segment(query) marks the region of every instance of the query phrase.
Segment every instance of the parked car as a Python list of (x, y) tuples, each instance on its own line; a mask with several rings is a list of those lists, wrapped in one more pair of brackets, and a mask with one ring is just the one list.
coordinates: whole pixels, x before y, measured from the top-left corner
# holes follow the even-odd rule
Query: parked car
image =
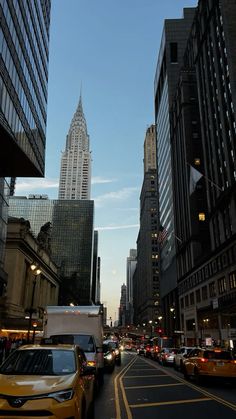
[(225, 379), (236, 382), (236, 361), (233, 356), (231, 352), (220, 348), (211, 349), (195, 348), (189, 353), (184, 361), (183, 368), (184, 377), (187, 379), (193, 377), (199, 384), (208, 377), (211, 377)]
[(121, 350), (120, 350), (118, 341), (112, 340), (107, 340), (105, 341), (104, 342), (104, 343), (108, 343), (114, 352), (115, 356), (115, 362), (117, 365), (121, 365)]
[(103, 344), (104, 366), (106, 372), (107, 371), (111, 373), (114, 371), (115, 365), (115, 353), (110, 344), (111, 343), (105, 342)]
[(189, 353), (194, 349), (196, 348), (194, 347), (182, 346), (184, 347), (179, 348), (177, 352), (174, 357), (173, 365), (176, 370), (178, 370), (182, 371), (183, 365), (184, 360)]
[(33, 417), (46, 415), (44, 412), (49, 412), (52, 417), (66, 418), (71, 417), (78, 419), (85, 418), (87, 414), (93, 415), (94, 404), (94, 383), (95, 367), (88, 367), (86, 358), (84, 353), (78, 346), (70, 345), (25, 345), (20, 347), (10, 354), (0, 368), (0, 399), (1, 411), (4, 412), (4, 417), (15, 417), (15, 413), (23, 418), (29, 417), (29, 413)]
[(177, 348), (162, 348), (158, 356), (158, 362), (162, 365), (164, 366), (169, 365), (173, 365), (174, 361), (174, 357), (178, 350)]

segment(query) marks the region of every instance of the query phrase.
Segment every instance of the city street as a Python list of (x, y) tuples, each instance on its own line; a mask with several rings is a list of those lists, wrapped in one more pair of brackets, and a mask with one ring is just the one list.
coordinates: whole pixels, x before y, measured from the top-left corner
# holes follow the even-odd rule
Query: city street
[(100, 419), (101, 417), (105, 419), (140, 419), (145, 417), (162, 419), (166, 418), (170, 419), (178, 417), (191, 417), (191, 419), (208, 419), (212, 417), (219, 419), (225, 416), (228, 419), (234, 418), (236, 409), (236, 386), (233, 387), (222, 383), (210, 383), (199, 386), (192, 381), (186, 381), (181, 373), (177, 372), (172, 367), (163, 367), (153, 361), (137, 355), (134, 351), (122, 353), (122, 365), (115, 368), (114, 374), (106, 374), (103, 387), (96, 400), (95, 407), (95, 419)]

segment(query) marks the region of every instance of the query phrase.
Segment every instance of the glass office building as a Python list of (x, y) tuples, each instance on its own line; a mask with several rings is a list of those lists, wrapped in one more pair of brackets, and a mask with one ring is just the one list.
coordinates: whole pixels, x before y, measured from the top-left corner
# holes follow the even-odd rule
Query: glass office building
[(0, 164), (0, 176), (44, 176), (45, 150), (46, 116), (48, 75), (50, 9), (51, 5), (51, 0), (20, 1), (16, 0), (0, 0), (0, 17), (1, 21), (0, 36), (0, 131), (1, 141)]
[(63, 305), (67, 305), (72, 302), (75, 304), (87, 304), (91, 303), (92, 281), (93, 238), (94, 201), (88, 200), (50, 200), (45, 196), (31, 195), (28, 200), (26, 197), (11, 197), (9, 201), (9, 215), (15, 217), (22, 217), (30, 221), (32, 233), (37, 237), (42, 226), (49, 221), (52, 225), (50, 234), (51, 238), (51, 256), (53, 260), (60, 268), (61, 288), (59, 298), (59, 304)]
[[(176, 300), (175, 292), (177, 285), (176, 260), (175, 236), (173, 198), (172, 175), (171, 146), (170, 137), (170, 110), (175, 93), (179, 77), (180, 70), (183, 64), (183, 56), (193, 20), (195, 11), (195, 8), (183, 8), (183, 18), (179, 19), (169, 19), (165, 20), (159, 53), (154, 84), (155, 94), (155, 118), (157, 137), (157, 157), (158, 179), (158, 193), (159, 227), (160, 231), (165, 232), (165, 239), (162, 240), (159, 259), (160, 291), (162, 300), (163, 314), (167, 320), (169, 317), (169, 308), (175, 304)], [(171, 325), (166, 324), (167, 331), (170, 332)]]

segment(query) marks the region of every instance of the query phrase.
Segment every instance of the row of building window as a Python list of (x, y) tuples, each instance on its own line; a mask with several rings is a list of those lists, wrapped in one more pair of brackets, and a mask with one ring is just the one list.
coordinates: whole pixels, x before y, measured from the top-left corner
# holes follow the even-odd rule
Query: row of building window
[[(181, 298), (180, 303), (181, 308), (188, 307), (195, 304), (195, 303), (199, 303), (208, 299), (209, 298), (217, 297), (219, 295), (226, 293), (227, 291), (231, 291), (236, 289), (236, 271), (230, 273), (227, 281), (226, 277), (219, 278), (217, 281), (213, 281), (206, 285), (198, 289), (194, 293), (194, 291), (189, 294), (185, 295), (185, 297)], [(218, 290), (216, 289), (218, 285)]]

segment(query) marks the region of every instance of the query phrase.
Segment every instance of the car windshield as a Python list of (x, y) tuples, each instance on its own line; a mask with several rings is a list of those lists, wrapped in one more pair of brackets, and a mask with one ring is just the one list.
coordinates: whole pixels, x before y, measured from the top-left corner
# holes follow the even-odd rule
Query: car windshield
[(18, 350), (13, 352), (6, 360), (2, 365), (0, 369), (0, 374), (34, 375), (65, 375), (75, 373), (76, 369), (75, 356), (73, 351), (64, 350), (44, 349), (31, 349), (29, 350)]
[(72, 344), (79, 345), (80, 348), (85, 352), (95, 352), (95, 350), (93, 338), (91, 335), (84, 335), (80, 334), (82, 335), (57, 335), (51, 336), (53, 342), (63, 344)]
[(113, 341), (111, 342), (109, 342), (110, 347), (113, 349), (119, 348), (118, 347), (118, 346), (117, 342)]

